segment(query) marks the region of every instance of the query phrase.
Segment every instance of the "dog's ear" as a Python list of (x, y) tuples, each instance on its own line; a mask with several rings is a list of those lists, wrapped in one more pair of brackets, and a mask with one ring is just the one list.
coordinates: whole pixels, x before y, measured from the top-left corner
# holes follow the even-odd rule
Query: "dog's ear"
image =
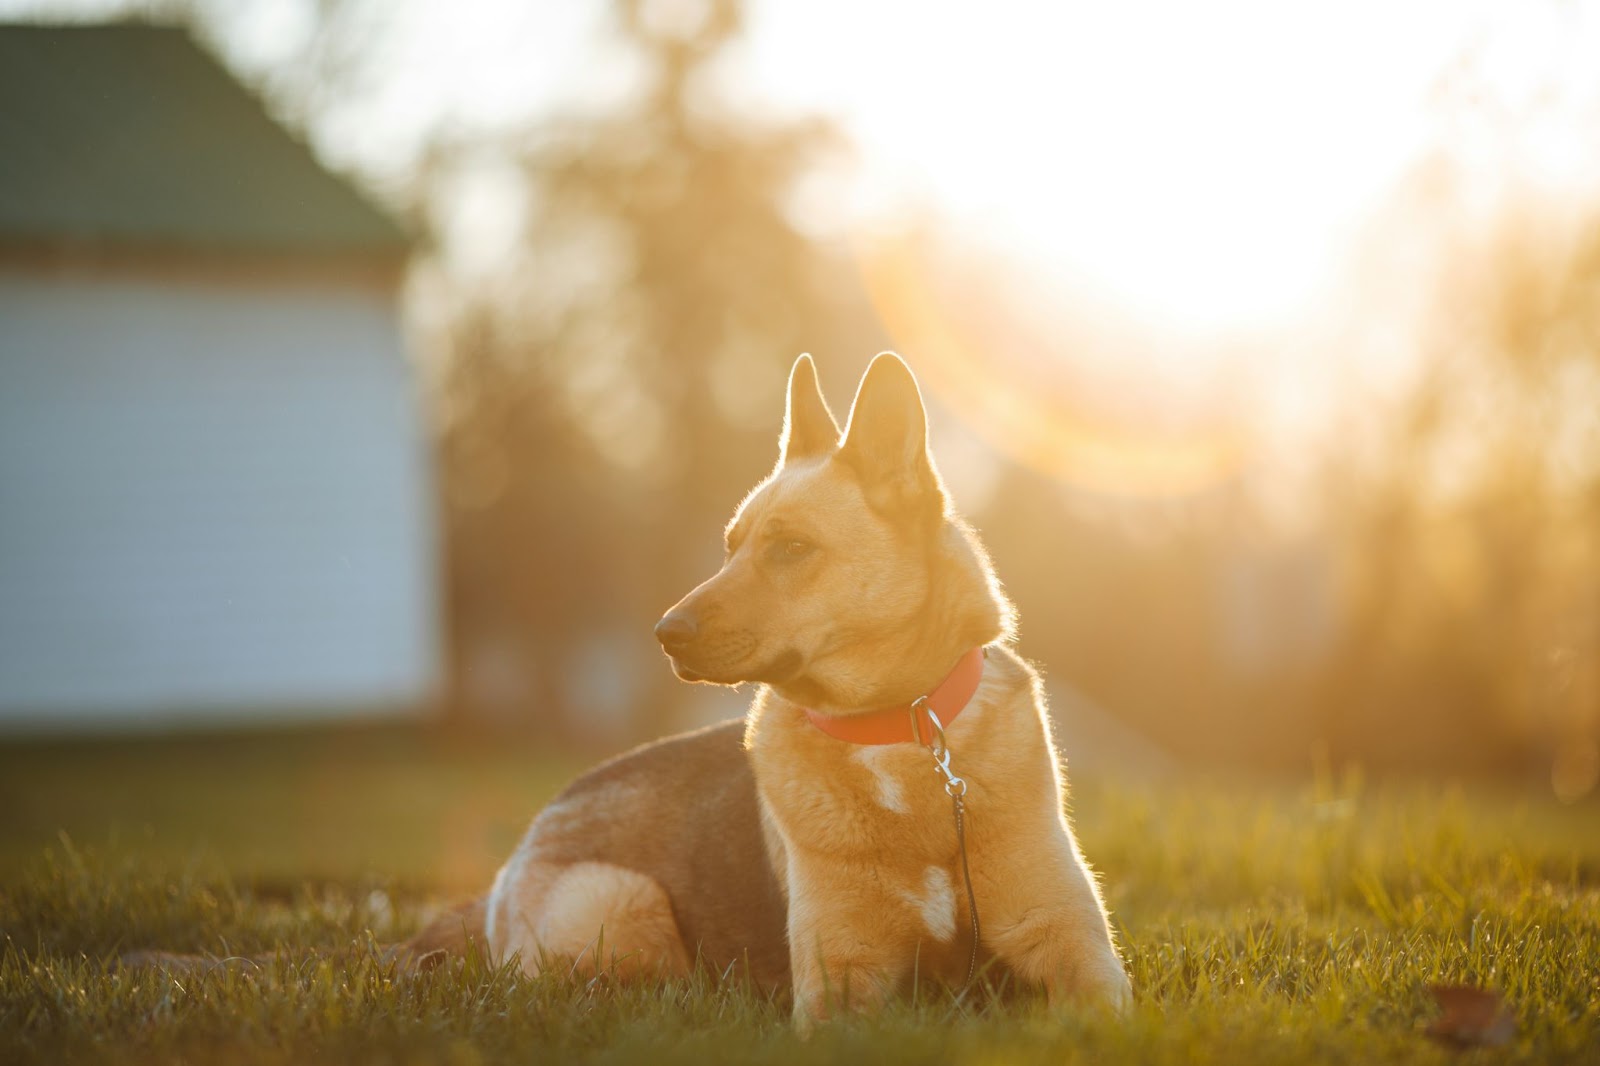
[(871, 503), (882, 510), (894, 512), (942, 513), (943, 491), (928, 450), (926, 412), (916, 379), (905, 363), (894, 353), (886, 352), (874, 357), (858, 387), (839, 457), (858, 472)]
[(809, 354), (801, 354), (793, 365), (788, 382), (784, 425), (780, 440), (781, 462), (818, 456), (831, 452), (838, 444), (839, 430), (822, 394), (813, 361)]

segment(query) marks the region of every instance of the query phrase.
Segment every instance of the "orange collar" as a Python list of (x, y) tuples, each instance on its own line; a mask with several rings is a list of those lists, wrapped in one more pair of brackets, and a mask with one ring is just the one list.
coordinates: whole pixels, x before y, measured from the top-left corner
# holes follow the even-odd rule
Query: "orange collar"
[(804, 707), (804, 714), (813, 726), (834, 738), (859, 745), (882, 745), (914, 741), (930, 747), (935, 739), (932, 724), (918, 710), (924, 707), (932, 711), (945, 729), (964, 711), (978, 687), (983, 673), (986, 651), (981, 645), (964, 654), (954, 668), (931, 692), (911, 703), (848, 715), (829, 715)]

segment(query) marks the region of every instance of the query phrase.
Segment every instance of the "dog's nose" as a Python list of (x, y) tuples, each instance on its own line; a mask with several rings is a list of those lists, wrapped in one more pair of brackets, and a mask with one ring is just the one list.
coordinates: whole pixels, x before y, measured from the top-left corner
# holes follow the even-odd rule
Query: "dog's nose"
[(697, 624), (691, 615), (671, 611), (659, 621), (654, 628), (654, 633), (664, 649), (670, 652), (682, 649), (692, 642), (697, 634)]

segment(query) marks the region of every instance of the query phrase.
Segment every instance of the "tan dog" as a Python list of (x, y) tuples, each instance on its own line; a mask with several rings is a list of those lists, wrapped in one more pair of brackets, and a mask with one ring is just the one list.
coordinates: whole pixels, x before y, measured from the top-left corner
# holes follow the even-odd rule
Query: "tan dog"
[[(792, 368), (778, 468), (744, 501), (727, 528), (725, 564), (663, 617), (656, 631), (680, 678), (721, 684), (760, 683), (747, 719), (662, 741), (624, 755), (581, 777), (540, 814), (497, 878), (487, 903), (485, 934), (495, 957), (517, 957), (530, 974), (554, 964), (637, 973), (684, 973), (698, 960), (721, 971), (740, 969), (765, 987), (793, 986), (796, 1020), (803, 1028), (838, 1007), (871, 1008), (919, 972), (959, 983), (969, 966), (970, 919), (950, 801), (927, 748), (910, 734), (917, 697), (950, 690), (957, 663), (976, 664), (982, 679), (946, 732), (952, 771), (964, 779), (971, 885), (982, 921), (981, 955), (1028, 982), (1043, 982), (1051, 1001), (1126, 1005), (1131, 993), (1095, 884), (1065, 819), (1063, 774), (1050, 734), (1037, 675), (1007, 646), (1013, 614), (973, 533), (954, 515), (926, 447), (926, 414), (914, 379), (898, 356), (876, 358), (859, 386), (843, 442), (805, 355)], [(857, 744), (829, 734), (903, 715), (904, 742)]]

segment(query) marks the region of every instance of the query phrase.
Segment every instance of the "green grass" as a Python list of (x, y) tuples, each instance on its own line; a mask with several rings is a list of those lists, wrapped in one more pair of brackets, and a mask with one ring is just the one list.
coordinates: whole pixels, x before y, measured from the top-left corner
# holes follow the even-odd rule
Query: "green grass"
[[(534, 809), (577, 764), (534, 751), (445, 746), (419, 731), (364, 730), (215, 739), (0, 747), (0, 1062), (597, 1062), (924, 1062), (989, 1064), (1086, 1062), (1600, 1062), (1600, 805), (1563, 808), (1538, 795), (1420, 785), (1225, 785), (1196, 779), (1135, 786), (1088, 778), (1075, 782), (1076, 819), (1085, 850), (1104, 874), (1140, 1001), (1130, 1019), (1048, 1015), (1035, 1003), (958, 1002), (947, 993), (926, 994), (873, 1019), (834, 1023), (804, 1043), (790, 1034), (785, 1005), (703, 978), (664, 987), (620, 988), (551, 976), (529, 981), (477, 959), (424, 974), (397, 973), (373, 960), (367, 945), (402, 936), (446, 898), (482, 888)], [(1455, 1052), (1426, 1039), (1430, 981), (1483, 984), (1503, 991), (1520, 1024), (1508, 1047)], [(106, 960), (133, 947), (281, 953), (274, 963), (183, 979), (112, 970)]]

